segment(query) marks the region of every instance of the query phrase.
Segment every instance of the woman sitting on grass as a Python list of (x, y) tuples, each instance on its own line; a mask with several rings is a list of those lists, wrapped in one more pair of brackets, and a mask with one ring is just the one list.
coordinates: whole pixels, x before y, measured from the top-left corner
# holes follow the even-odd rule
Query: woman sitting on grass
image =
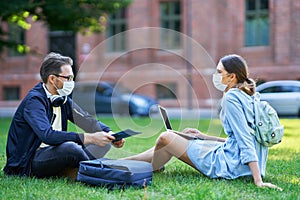
[(203, 140), (188, 140), (176, 134), (176, 132), (168, 131), (161, 134), (157, 140), (155, 146), (147, 151), (137, 155), (125, 158), (126, 159), (142, 160), (152, 163), (154, 170), (158, 171), (174, 156), (198, 170), (205, 175), (212, 178), (218, 178), (233, 179), (244, 176), (253, 176), (255, 185), (259, 187), (266, 187), (282, 189), (270, 183), (264, 183), (262, 179), (265, 174), (268, 151), (268, 147), (264, 146), (257, 142), (254, 136), (250, 134), (249, 125), (254, 125), (254, 115), (252, 102), (255, 91), (255, 83), (252, 79), (248, 78), (248, 68), (244, 59), (237, 55), (227, 55), (221, 59), (217, 66), (216, 72), (213, 76), (213, 82), (215, 87), (224, 93), (221, 107), (220, 118), (225, 132), (228, 136), (227, 139), (206, 135), (198, 130), (190, 128), (185, 129), (183, 133), (196, 135)]

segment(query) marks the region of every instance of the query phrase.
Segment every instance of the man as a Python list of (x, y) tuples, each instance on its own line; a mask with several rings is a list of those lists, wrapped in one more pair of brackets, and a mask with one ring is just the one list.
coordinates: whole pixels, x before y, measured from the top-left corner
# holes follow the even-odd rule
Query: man
[[(40, 178), (55, 176), (76, 176), (76, 172), (80, 161), (102, 157), (109, 151), (112, 142), (115, 138), (111, 136), (112, 132), (108, 126), (93, 118), (92, 116), (85, 112), (67, 96), (72, 92), (74, 85), (72, 67), (73, 62), (71, 58), (54, 53), (50, 53), (45, 57), (40, 70), (40, 74), (42, 81), (30, 90), (19, 106), (13, 118), (8, 135), (6, 150), (7, 157), (7, 161), (4, 171), (6, 175), (34, 176)], [(74, 123), (87, 133), (83, 133), (67, 132), (68, 120)], [(124, 139), (113, 143), (114, 147), (121, 148), (124, 144)]]

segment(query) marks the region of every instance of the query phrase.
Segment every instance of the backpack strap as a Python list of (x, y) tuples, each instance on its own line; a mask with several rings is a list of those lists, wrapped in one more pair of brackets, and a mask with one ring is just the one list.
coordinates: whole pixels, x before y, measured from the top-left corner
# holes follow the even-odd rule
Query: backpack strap
[(249, 126), (249, 130), (251, 134), (255, 136), (255, 130)]
[(255, 103), (259, 102), (260, 101), (260, 97), (261, 97), (260, 93), (256, 92), (253, 94), (252, 102), (253, 106), (254, 120), (254, 127), (251, 127), (249, 122), (248, 124), (250, 133), (255, 136), (256, 134), (254, 133), (256, 133), (255, 129), (257, 117), (257, 113), (255, 111)]

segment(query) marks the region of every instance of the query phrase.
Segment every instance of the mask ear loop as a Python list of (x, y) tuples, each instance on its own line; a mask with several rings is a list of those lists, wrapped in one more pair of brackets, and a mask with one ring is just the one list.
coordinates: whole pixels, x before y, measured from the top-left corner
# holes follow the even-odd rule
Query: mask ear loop
[[(236, 74), (232, 73), (229, 74), (234, 76), (230, 79), (230, 83), (232, 83), (234, 78), (236, 78)], [(239, 88), (240, 87), (240, 83), (236, 83), (234, 87)]]
[(58, 88), (53, 82), (53, 85), (57, 92)]
[[(230, 79), (230, 84), (232, 82), (234, 78), (234, 74), (232, 73), (229, 75), (231, 76)], [(233, 75), (233, 76), (232, 77), (232, 75)]]
[[(232, 87), (228, 88), (228, 86), (233, 82), (233, 78), (235, 77), (230, 77), (230, 79), (228, 83), (226, 84), (227, 86), (225, 90), (226, 91)], [(226, 76), (231, 76), (236, 74), (233, 73), (230, 73), (226, 74)], [(233, 86), (235, 87), (238, 85)], [(222, 76), (222, 78), (223, 78), (223, 77)]]
[[(60, 89), (56, 86), (57, 85), (53, 83), (54, 88), (57, 90), (58, 90)], [(59, 81), (63, 81), (62, 80), (58, 78), (58, 77), (54, 75), (56, 79), (58, 79)]]

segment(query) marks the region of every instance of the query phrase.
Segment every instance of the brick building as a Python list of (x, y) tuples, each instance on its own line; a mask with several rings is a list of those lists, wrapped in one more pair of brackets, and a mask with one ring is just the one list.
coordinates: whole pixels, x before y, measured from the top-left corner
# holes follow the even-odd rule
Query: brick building
[(300, 1), (290, 0), (133, 0), (129, 7), (109, 16), (106, 32), (100, 35), (90, 35), (86, 36), (64, 32), (50, 32), (45, 24), (41, 22), (33, 22), (31, 29), (16, 36), (32, 49), (34, 53), (26, 55), (19, 55), (9, 50), (4, 51), (1, 56), (0, 65), (2, 73), (0, 75), (0, 106), (10, 106), (17, 105), (31, 87), (39, 81), (39, 69), (43, 58), (49, 51), (57, 51), (70, 56), (76, 61), (75, 69), (78, 81), (93, 80), (103, 80), (121, 83), (135, 92), (143, 93), (158, 98), (161, 104), (167, 106), (204, 107), (211, 106), (216, 98), (220, 95), (212, 88), (211, 77), (218, 59), (224, 55), (234, 53), (242, 55), (248, 62), (251, 77), (260, 81), (265, 81), (279, 79), (300, 79)]

